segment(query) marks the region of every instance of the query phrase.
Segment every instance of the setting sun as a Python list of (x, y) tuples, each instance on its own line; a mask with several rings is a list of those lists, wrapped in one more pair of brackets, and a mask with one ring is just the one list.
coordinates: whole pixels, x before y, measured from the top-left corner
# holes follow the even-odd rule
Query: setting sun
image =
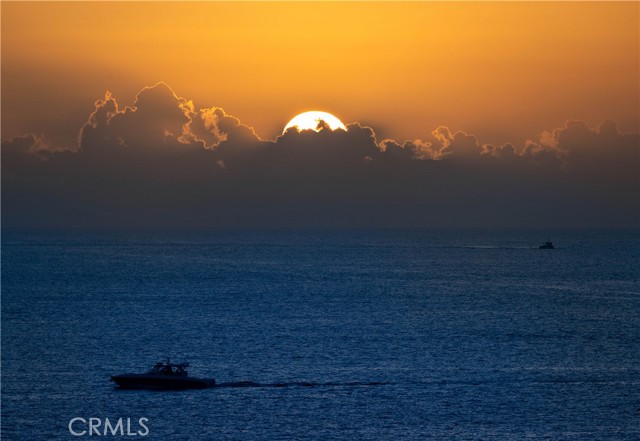
[(336, 117), (328, 112), (318, 111), (309, 111), (300, 114), (291, 119), (285, 127), (283, 133), (292, 127), (296, 127), (298, 131), (307, 130), (312, 130), (319, 131), (321, 126), (320, 122), (324, 122), (332, 130), (341, 129), (347, 131), (346, 126)]

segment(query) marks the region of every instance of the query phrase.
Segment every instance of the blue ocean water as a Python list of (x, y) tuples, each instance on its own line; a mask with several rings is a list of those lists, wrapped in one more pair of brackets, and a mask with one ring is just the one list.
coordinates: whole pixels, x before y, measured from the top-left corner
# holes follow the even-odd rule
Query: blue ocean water
[[(73, 440), (68, 428), (71, 418), (148, 419), (149, 440), (370, 440), (477, 439), (632, 440), (640, 439), (640, 237), (636, 231), (619, 232), (589, 231), (377, 231), (44, 232), (2, 231), (2, 440)], [(177, 392), (121, 391), (108, 381), (111, 374), (144, 370), (166, 356), (191, 363), (191, 375), (214, 376), (221, 385), (213, 389)], [(540, 251), (536, 246), (551, 237), (558, 249)]]

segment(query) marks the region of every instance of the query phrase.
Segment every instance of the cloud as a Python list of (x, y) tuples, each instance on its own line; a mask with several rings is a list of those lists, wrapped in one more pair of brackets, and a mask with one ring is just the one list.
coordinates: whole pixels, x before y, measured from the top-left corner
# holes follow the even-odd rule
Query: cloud
[(441, 150), (433, 148), (433, 143), (428, 141), (423, 141), (419, 139), (411, 141), (405, 141), (401, 144), (391, 139), (385, 139), (380, 144), (380, 149), (384, 152), (386, 157), (390, 159), (403, 160), (416, 160), (439, 159)]
[(306, 130), (301, 131), (291, 130), (276, 138), (275, 142), (269, 146), (263, 157), (267, 165), (279, 173), (285, 173), (291, 171), (297, 174), (304, 173), (312, 173), (316, 175), (323, 175), (348, 174), (362, 170), (368, 160), (379, 157), (380, 151), (376, 142), (375, 134), (371, 128), (356, 123), (347, 125), (347, 131), (339, 129), (334, 131), (324, 126), (320, 131)]
[(198, 115), (193, 119), (189, 128), (192, 132), (195, 138), (203, 140), (206, 148), (214, 148), (219, 146), (224, 142), (231, 144), (241, 144), (254, 143), (261, 140), (252, 128), (242, 124), (239, 119), (228, 114), (219, 106), (200, 110)]
[(42, 135), (30, 134), (25, 135), (8, 140), (2, 142), (2, 173), (3, 183), (22, 179), (30, 175), (43, 166), (45, 162), (51, 158), (53, 151)]
[(482, 144), (474, 135), (440, 126), (420, 139), (401, 141), (377, 139), (374, 129), (357, 123), (347, 124), (347, 131), (322, 128), (318, 132), (290, 130), (273, 140), (262, 140), (253, 129), (219, 107), (196, 108), (193, 102), (177, 95), (165, 82), (141, 89), (130, 106), (121, 106), (109, 91), (96, 105), (79, 132), (78, 145), (54, 151), (41, 135), (30, 134), (2, 142), (3, 221), (5, 226), (185, 227), (248, 226), (462, 226), (637, 226), (639, 185), (638, 172), (639, 134), (622, 134), (610, 120), (593, 129), (581, 121), (570, 120), (562, 127), (550, 130), (520, 146)]
[(482, 154), (506, 161), (512, 161), (518, 158), (517, 150), (515, 146), (511, 144), (506, 144), (502, 146), (494, 146), (490, 144), (484, 144), (482, 147)]
[(203, 147), (203, 143), (191, 134), (190, 127), (194, 114), (193, 103), (179, 97), (165, 83), (159, 83), (154, 86), (145, 88), (137, 95), (133, 106), (122, 109), (108, 91), (103, 99), (96, 101), (94, 111), (82, 128), (79, 137), (79, 148), (87, 152), (124, 149), (135, 152), (148, 151), (158, 154), (169, 151)]
[(51, 155), (52, 151), (48, 144), (45, 140), (43, 135), (27, 134), (2, 142), (2, 154), (8, 156), (20, 156), (25, 158), (32, 157), (43, 159), (48, 159)]

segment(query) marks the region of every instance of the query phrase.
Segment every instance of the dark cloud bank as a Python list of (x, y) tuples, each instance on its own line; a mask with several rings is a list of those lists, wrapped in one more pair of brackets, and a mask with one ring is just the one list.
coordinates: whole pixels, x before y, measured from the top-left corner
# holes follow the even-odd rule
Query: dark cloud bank
[(2, 219), (4, 227), (196, 227), (541, 227), (637, 227), (639, 211), (639, 134), (620, 134), (614, 122), (605, 122), (595, 129), (575, 120), (520, 146), (481, 144), (473, 135), (439, 126), (423, 140), (404, 141), (378, 140), (371, 128), (351, 123), (346, 131), (290, 131), (273, 141), (260, 139), (253, 130), (219, 108), (196, 110), (193, 103), (177, 96), (163, 83), (142, 90), (131, 107), (122, 108), (108, 92), (79, 132), (78, 145), (68, 149), (53, 149), (42, 136), (28, 135), (2, 142)]

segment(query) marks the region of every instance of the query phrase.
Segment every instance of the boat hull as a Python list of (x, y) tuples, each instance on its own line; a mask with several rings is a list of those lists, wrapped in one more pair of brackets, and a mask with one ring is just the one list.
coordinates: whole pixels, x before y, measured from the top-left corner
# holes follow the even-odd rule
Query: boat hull
[(190, 377), (180, 377), (168, 375), (129, 374), (112, 376), (111, 378), (121, 389), (142, 389), (165, 390), (204, 389), (215, 386), (215, 380), (213, 379)]

